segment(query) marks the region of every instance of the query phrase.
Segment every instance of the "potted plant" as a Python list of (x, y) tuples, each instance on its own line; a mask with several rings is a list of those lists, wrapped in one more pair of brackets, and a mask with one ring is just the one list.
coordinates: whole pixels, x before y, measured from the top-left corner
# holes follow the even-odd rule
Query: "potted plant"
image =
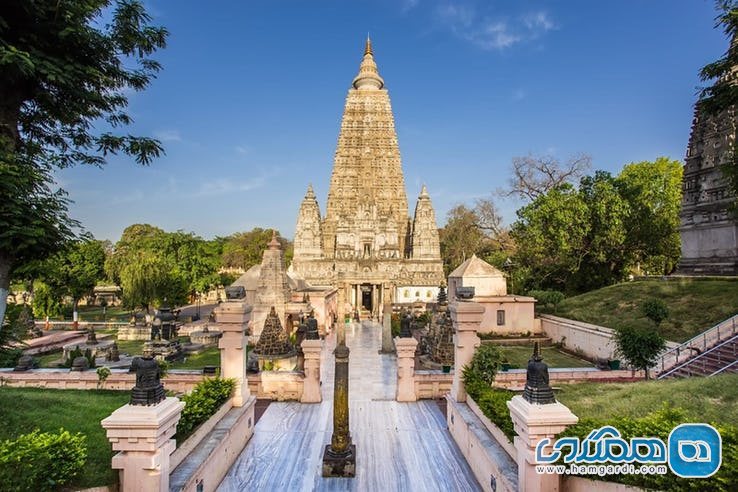
[(511, 365), (508, 359), (506, 358), (507, 357), (503, 358), (500, 364), (501, 367), (501, 371), (509, 371), (507, 370), (511, 369)]

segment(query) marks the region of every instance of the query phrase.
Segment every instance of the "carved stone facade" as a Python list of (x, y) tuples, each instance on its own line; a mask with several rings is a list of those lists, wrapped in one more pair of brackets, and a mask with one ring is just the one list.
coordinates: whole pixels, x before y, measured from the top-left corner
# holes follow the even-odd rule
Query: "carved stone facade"
[(728, 207), (736, 198), (731, 191), (721, 169), (724, 165), (736, 165), (733, 159), (738, 121), (738, 113), (735, 107), (731, 107), (716, 115), (705, 115), (697, 103), (695, 110), (683, 174), (683, 191), (680, 232), (682, 244), (682, 257), (677, 271), (684, 274), (723, 275), (738, 275), (738, 222), (729, 214)]
[(359, 72), (347, 97), (335, 157), (325, 217), (321, 218), (318, 202), (310, 185), (301, 205), (296, 228), (293, 269), (312, 285), (330, 285), (338, 288), (340, 315), (359, 310), (377, 317), (384, 303), (402, 301), (397, 294), (400, 287), (424, 288), (433, 287), (433, 296), (443, 276), (437, 225), (430, 197), (424, 186), (418, 199), (414, 220), (410, 219), (398, 143), (389, 96), (374, 60), (371, 44), (368, 40)]

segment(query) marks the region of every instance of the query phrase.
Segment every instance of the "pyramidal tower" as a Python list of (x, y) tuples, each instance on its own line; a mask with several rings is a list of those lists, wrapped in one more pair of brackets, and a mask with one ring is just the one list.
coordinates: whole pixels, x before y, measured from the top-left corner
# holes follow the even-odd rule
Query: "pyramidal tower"
[(300, 207), (296, 230), (293, 269), (313, 285), (333, 286), (338, 289), (339, 313), (359, 311), (367, 315), (378, 316), (381, 305), (391, 302), (434, 301), (443, 274), (435, 215), (429, 194), (424, 186), (419, 196), (414, 218), (410, 218), (398, 141), (389, 95), (375, 61), (371, 41), (367, 38), (362, 60), (346, 99), (333, 166), (325, 216), (321, 218), (320, 209), (313, 189), (310, 185)]

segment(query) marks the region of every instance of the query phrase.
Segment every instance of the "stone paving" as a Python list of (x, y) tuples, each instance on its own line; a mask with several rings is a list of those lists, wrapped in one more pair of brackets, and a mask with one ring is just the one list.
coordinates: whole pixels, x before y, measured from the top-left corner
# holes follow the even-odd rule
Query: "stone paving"
[(399, 403), (394, 400), (396, 388), (396, 361), (394, 355), (378, 354), (381, 344), (381, 326), (375, 322), (352, 323), (346, 334), (347, 344), (351, 350), (350, 363), (350, 425), (352, 438), (357, 447), (357, 472), (355, 478), (321, 478), (322, 449), (329, 443), (332, 429), (332, 400), (334, 365), (332, 352), (335, 346), (334, 335), (327, 338), (322, 354), (321, 369), (323, 402), (319, 404), (302, 404), (295, 402), (275, 402), (270, 405), (256, 426), (254, 435), (218, 488), (223, 492), (247, 490), (292, 491), (331, 490), (434, 491), (473, 491), (481, 489), (447, 429), (445, 419), (436, 402)]

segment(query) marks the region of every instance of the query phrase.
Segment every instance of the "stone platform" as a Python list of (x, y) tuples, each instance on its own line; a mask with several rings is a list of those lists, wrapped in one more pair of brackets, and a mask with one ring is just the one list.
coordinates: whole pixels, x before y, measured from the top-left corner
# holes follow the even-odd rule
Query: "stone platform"
[(332, 429), (333, 382), (335, 335), (328, 336), (322, 355), (321, 370), (323, 403), (317, 404), (302, 404), (294, 402), (272, 402), (256, 426), (254, 435), (217, 490), (225, 492), (248, 490), (302, 491), (323, 490), (441, 491), (456, 490), (472, 491), (481, 490), (473, 474), (447, 429), (445, 418), (435, 401), (428, 400), (411, 403), (396, 403), (396, 360), (394, 355), (378, 354), (381, 344), (381, 327), (378, 323), (366, 322), (351, 324), (345, 337), (350, 350), (350, 426), (353, 443), (357, 446), (356, 478), (325, 478), (321, 477), (323, 449), (330, 441)]

